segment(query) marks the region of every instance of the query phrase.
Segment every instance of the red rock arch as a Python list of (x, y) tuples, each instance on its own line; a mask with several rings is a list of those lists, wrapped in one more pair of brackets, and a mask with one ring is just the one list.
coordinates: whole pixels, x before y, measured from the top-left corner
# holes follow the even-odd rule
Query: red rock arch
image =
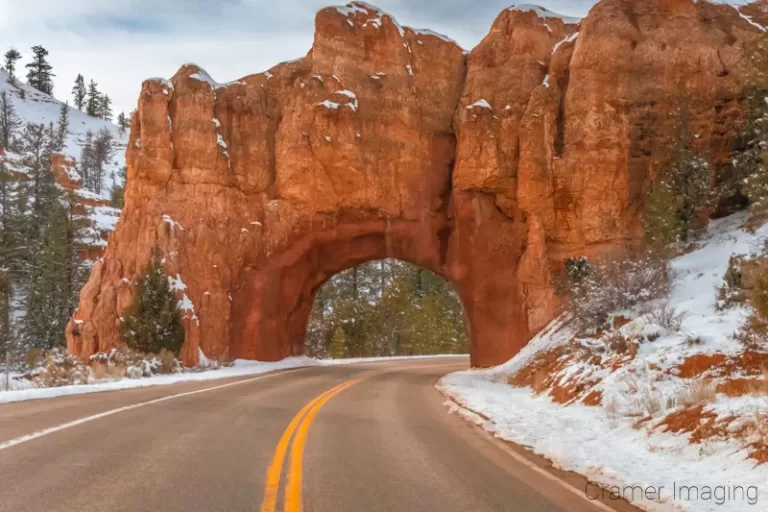
[[(642, 239), (641, 215), (660, 140), (682, 83), (701, 145), (719, 166), (727, 162), (728, 132), (739, 114), (740, 42), (761, 33), (730, 6), (680, 0), (602, 0), (578, 27), (555, 17), (540, 18), (534, 11), (511, 9), (501, 13), (488, 36), (468, 55), (447, 38), (399, 26), (391, 17), (361, 3), (318, 12), (315, 42), (306, 57), (229, 84), (218, 84), (197, 66), (186, 65), (170, 80), (147, 80), (143, 86), (127, 152), (126, 206), (103, 259), (96, 264), (67, 333), (69, 351), (83, 356), (115, 346), (122, 312), (155, 244), (166, 253), (166, 268), (185, 307), (186, 340), (183, 356), (192, 365), (199, 355), (273, 359), (300, 353), (313, 290), (330, 274), (366, 260), (389, 256), (419, 264), (451, 280), (458, 288), (469, 319), (473, 365), (499, 364), (516, 353), (559, 311), (551, 277), (564, 258), (622, 250)], [(747, 8), (753, 20), (768, 23), (766, 0)]]

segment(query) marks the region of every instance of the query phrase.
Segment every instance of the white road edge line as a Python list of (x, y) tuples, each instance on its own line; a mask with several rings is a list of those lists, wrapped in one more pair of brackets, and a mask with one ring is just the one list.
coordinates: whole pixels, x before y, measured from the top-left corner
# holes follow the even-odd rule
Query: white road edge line
[(89, 422), (123, 412), (179, 398), (221, 389), (244, 384), (265, 379), (286, 373), (302, 369), (304, 368), (292, 368), (273, 372), (253, 378), (247, 379), (207, 388), (171, 395), (110, 410), (45, 429), (4, 442), (0, 444), (0, 451), (36, 439)]
[[(585, 494), (575, 487), (517, 453), (506, 445), (506, 441), (495, 436), (473, 421), (461, 414), (464, 420), (472, 424), (490, 441), (515, 460), (542, 476), (550, 480), (599, 509), (606, 512), (616, 512), (616, 509), (609, 507), (602, 502), (597, 500), (590, 500)], [(461, 404), (456, 400), (446, 391), (436, 384), (435, 388), (448, 400), (467, 413), (487, 421), (475, 412)]]

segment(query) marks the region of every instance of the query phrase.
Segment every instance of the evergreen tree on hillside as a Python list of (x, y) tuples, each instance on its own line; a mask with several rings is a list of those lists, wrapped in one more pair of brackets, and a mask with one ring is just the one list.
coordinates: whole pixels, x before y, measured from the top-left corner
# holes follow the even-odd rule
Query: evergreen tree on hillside
[(77, 109), (83, 112), (83, 109), (86, 104), (87, 91), (83, 75), (82, 74), (78, 74), (73, 87), (72, 92), (74, 100), (74, 104)]
[(42, 92), (51, 95), (53, 94), (53, 83), (52, 79), (55, 75), (52, 72), (52, 66), (47, 62), (48, 51), (40, 45), (32, 47), (33, 56), (33, 60), (25, 66), (29, 69), (27, 76), (27, 80), (29, 85)]
[(16, 113), (11, 96), (7, 91), (0, 91), (0, 147), (7, 150), (12, 148), (15, 135), (22, 123)]
[(121, 134), (123, 134), (127, 131), (130, 126), (130, 123), (124, 112), (122, 112), (118, 115), (117, 119), (117, 123), (120, 130)]
[(748, 75), (745, 96), (746, 117), (740, 128), (732, 154), (734, 188), (738, 187), (738, 191), (748, 198), (750, 218), (746, 225), (747, 229), (754, 229), (768, 220), (768, 69), (768, 33), (745, 44), (745, 57), (751, 71)]
[(27, 294), (27, 310), (24, 320), (24, 330), (27, 337), (37, 348), (50, 349), (65, 345), (64, 330), (76, 306), (78, 292), (85, 280), (86, 274), (78, 256), (76, 239), (77, 231), (75, 211), (76, 199), (69, 193), (60, 196), (56, 193), (54, 200), (49, 202), (45, 214), (43, 226), (40, 230), (39, 247), (33, 254), (31, 260), (31, 267), (35, 271), (30, 273)]
[(101, 99), (101, 94), (98, 89), (98, 85), (93, 79), (89, 83), (86, 98), (86, 112), (89, 116), (98, 117), (101, 111), (101, 107), (100, 103)]
[(113, 187), (111, 193), (111, 198), (112, 204), (115, 208), (122, 209), (124, 206), (124, 196), (127, 167), (123, 166), (118, 174), (112, 176)]
[(18, 208), (19, 182), (11, 176), (4, 163), (0, 162), (0, 357), (5, 358), (7, 351), (14, 349), (12, 337), (14, 326), (10, 311), (13, 298), (13, 283), (18, 281), (26, 253), (26, 241), (22, 235), (23, 214)]
[(50, 141), (46, 135), (46, 127), (42, 124), (28, 123), (23, 131), (21, 139), (21, 147), (24, 157), (24, 164), (29, 170), (29, 174), (32, 179), (30, 184), (32, 197), (36, 198), (43, 188), (45, 175), (50, 166), (49, 156)]
[(82, 145), (81, 155), (78, 164), (78, 170), (82, 178), (85, 188), (93, 191), (93, 186), (91, 180), (91, 174), (94, 167), (93, 140), (94, 136), (92, 131), (88, 131), (85, 135)]
[(69, 131), (69, 107), (67, 103), (61, 105), (55, 136), (54, 149), (56, 152), (60, 152), (64, 149)]
[(666, 253), (673, 244), (679, 240), (679, 234), (680, 224), (678, 218), (679, 201), (672, 191), (672, 187), (664, 179), (655, 184), (648, 198), (645, 214), (644, 225), (647, 245), (660, 254)]
[[(681, 95), (678, 109), (672, 113), (670, 136), (662, 142), (661, 158), (656, 164), (659, 168), (657, 183), (653, 189), (660, 197), (650, 198), (651, 202), (671, 199), (668, 194), (675, 198), (676, 210), (676, 226), (663, 226), (665, 232), (662, 238), (668, 240), (672, 238), (672, 232), (677, 234), (673, 237), (683, 242), (689, 241), (698, 230), (705, 227), (704, 217), (712, 201), (713, 172), (707, 160), (698, 154), (695, 145), (695, 137), (692, 128), (692, 117), (685, 99)], [(657, 222), (667, 223), (668, 218), (646, 220), (646, 233), (656, 228), (663, 228)], [(661, 205), (657, 203), (655, 207), (661, 207), (663, 211), (658, 211), (652, 214), (664, 214), (663, 210), (669, 205)]]
[(4, 64), (3, 69), (7, 72), (9, 76), (9, 80), (12, 85), (16, 85), (16, 62), (21, 58), (21, 54), (12, 46), (4, 55)]
[(140, 352), (157, 354), (164, 349), (178, 355), (184, 341), (184, 331), (178, 306), (178, 302), (171, 291), (169, 283), (162, 266), (162, 254), (158, 247), (152, 249), (149, 267), (145, 275), (138, 281), (131, 304), (122, 315), (121, 338), (126, 345)]
[(101, 96), (99, 104), (99, 116), (100, 118), (111, 122), (113, 118), (112, 103), (111, 98), (105, 94)]
[(111, 160), (113, 153), (112, 143), (113, 139), (111, 133), (105, 127), (95, 134), (89, 131), (86, 134), (79, 164), (79, 170), (83, 178), (85, 187), (90, 190), (98, 194), (101, 193), (107, 166)]

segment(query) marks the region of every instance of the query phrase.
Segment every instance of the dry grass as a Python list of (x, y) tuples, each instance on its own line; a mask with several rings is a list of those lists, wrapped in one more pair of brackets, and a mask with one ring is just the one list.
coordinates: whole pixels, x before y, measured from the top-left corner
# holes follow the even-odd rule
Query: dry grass
[(751, 382), (748, 386), (747, 390), (750, 395), (768, 395), (768, 368), (764, 368), (763, 371), (762, 379), (756, 379)]
[(43, 353), (40, 349), (34, 348), (29, 348), (25, 354), (25, 363), (27, 368), (34, 368), (38, 366), (42, 361), (43, 357)]
[(643, 413), (649, 416), (653, 416), (663, 410), (672, 406), (669, 401), (665, 402), (660, 391), (653, 386), (649, 379), (638, 376), (629, 375), (627, 379), (628, 392), (635, 397)]
[(90, 365), (90, 373), (92, 379), (99, 380), (103, 379), (107, 377), (107, 370), (106, 365), (98, 361), (93, 361)]
[(618, 428), (621, 415), (619, 410), (619, 406), (617, 401), (612, 399), (605, 404), (604, 408), (608, 421), (610, 428), (614, 429)]
[(161, 364), (160, 369), (160, 373), (165, 374), (169, 374), (173, 372), (176, 366), (176, 359), (173, 353), (166, 349), (162, 349), (157, 357)]
[(126, 368), (125, 364), (121, 363), (116, 364), (107, 366), (107, 376), (110, 378), (117, 379), (122, 378), (126, 376)]
[(758, 438), (758, 442), (764, 446), (768, 445), (768, 411), (757, 411), (755, 418), (755, 433)]
[(96, 380), (107, 379), (119, 379), (126, 376), (126, 368), (125, 364), (120, 362), (116, 363), (97, 361), (92, 361), (90, 367), (90, 372), (91, 378)]
[(691, 406), (706, 405), (714, 402), (717, 394), (716, 387), (713, 383), (707, 380), (692, 380), (689, 384), (675, 399), (676, 403), (683, 406)]

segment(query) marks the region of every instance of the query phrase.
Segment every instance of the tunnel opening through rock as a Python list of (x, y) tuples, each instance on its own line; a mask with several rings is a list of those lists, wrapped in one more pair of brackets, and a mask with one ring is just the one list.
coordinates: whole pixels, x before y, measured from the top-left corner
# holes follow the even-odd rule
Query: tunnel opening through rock
[(335, 274), (317, 289), (305, 335), (305, 353), (311, 357), (338, 359), (348, 358), (454, 354), (466, 354), (469, 349), (469, 334), (464, 309), (456, 289), (448, 280), (422, 267), (396, 259), (382, 259), (361, 264)]

